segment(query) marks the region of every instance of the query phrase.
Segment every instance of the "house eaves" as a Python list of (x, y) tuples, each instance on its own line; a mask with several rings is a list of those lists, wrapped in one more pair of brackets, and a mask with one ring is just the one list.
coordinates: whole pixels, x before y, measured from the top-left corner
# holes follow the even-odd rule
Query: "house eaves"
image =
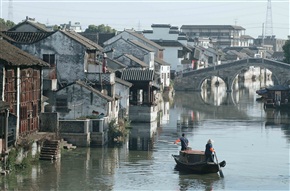
[(153, 41), (148, 39), (142, 35), (135, 32), (129, 31), (130, 30), (125, 30), (125, 31), (134, 36), (138, 38), (142, 41), (144, 41), (144, 42), (149, 44), (154, 47), (155, 47), (160, 50), (164, 50), (164, 47), (161, 46)]
[(158, 57), (154, 57), (154, 61), (161, 65), (168, 66), (172, 65), (168, 63), (163, 60), (159, 59)]
[(256, 39), (248, 35), (241, 35), (241, 37), (239, 38), (247, 40), (252, 39)]
[(62, 33), (76, 41), (83, 45), (89, 50), (94, 50), (103, 51), (103, 48), (96, 43), (90, 40), (74, 31), (62, 30), (58, 30)]
[(1, 38), (10, 42), (15, 42), (15, 40), (8, 36), (4, 33), (2, 33), (6, 31), (1, 32), (0, 30), (0, 37), (3, 37)]
[(116, 76), (115, 81), (115, 82), (119, 83), (128, 87), (132, 87), (133, 84), (127, 81), (120, 79), (122, 78), (117, 78)]
[(219, 29), (226, 29), (230, 30), (234, 29), (239, 30), (244, 30), (246, 29), (240, 26), (228, 25), (183, 25), (179, 28), (182, 30), (183, 29), (214, 29), (212, 28)]
[(108, 57), (107, 58), (107, 66), (110, 67), (111, 66), (112, 69), (114, 69), (113, 66), (110, 65), (113, 65), (114, 64), (118, 66), (118, 69), (122, 69), (127, 67), (127, 66), (118, 61), (114, 59), (112, 59)]
[(122, 80), (131, 81), (153, 81), (154, 75), (154, 71), (152, 70), (146, 69), (146, 70), (131, 68), (132, 69), (127, 69), (122, 72), (121, 78)]
[(13, 66), (49, 66), (49, 64), (38, 58), (31, 55), (4, 40), (0, 40), (0, 63), (3, 63), (4, 65)]
[(4, 34), (12, 39), (13, 39), (14, 42), (22, 44), (23, 43), (27, 44), (31, 44), (39, 41), (45, 38), (46, 38), (56, 32), (16, 32), (6, 31), (2, 33)]
[(141, 66), (142, 67), (143, 67), (147, 68), (148, 66), (146, 63), (140, 60), (132, 55), (128, 54), (123, 54), (124, 56), (135, 62)]
[(165, 47), (183, 47), (184, 45), (176, 40), (151, 40), (158, 44)]
[(147, 50), (145, 51), (153, 52), (155, 51), (144, 44), (136, 40), (132, 40), (128, 39), (128, 41), (141, 48)]
[(107, 100), (108, 101), (112, 101), (115, 100), (111, 97), (107, 95), (106, 95), (94, 88), (85, 84), (83, 81), (78, 80), (78, 81), (75, 82), (75, 84), (79, 85), (94, 93)]
[(40, 23), (27, 20), (26, 20), (22, 22), (9, 29), (8, 31), (15, 31), (15, 29), (22, 25), (27, 24), (28, 24), (34, 27), (43, 32), (50, 32), (46, 27), (45, 25)]

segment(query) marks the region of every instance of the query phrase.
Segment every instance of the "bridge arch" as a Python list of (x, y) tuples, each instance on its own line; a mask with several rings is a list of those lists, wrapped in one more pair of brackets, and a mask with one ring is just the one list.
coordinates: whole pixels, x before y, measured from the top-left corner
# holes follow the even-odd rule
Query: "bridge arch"
[(290, 65), (288, 64), (267, 59), (257, 58), (251, 58), (224, 64), (219, 65), (201, 69), (186, 72), (181, 75), (176, 77), (174, 82), (174, 86), (175, 90), (184, 90), (201, 91), (201, 87), (204, 80), (212, 76), (216, 76), (222, 79), (225, 83), (227, 87), (227, 92), (231, 92), (234, 81), (237, 75), (244, 69), (253, 66), (265, 68), (271, 71), (273, 80), (275, 84), (280, 85), (290, 85)]

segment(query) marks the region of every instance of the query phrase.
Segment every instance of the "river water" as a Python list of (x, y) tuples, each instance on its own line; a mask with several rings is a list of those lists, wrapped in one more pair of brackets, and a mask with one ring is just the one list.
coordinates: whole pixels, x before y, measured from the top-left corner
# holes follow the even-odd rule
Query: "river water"
[[(106, 147), (100, 148), (79, 148), (69, 151), (63, 150), (61, 158), (57, 162), (42, 161), (23, 172), (1, 177), (1, 190), (8, 190), (106, 190), (290, 190), (289, 174), (290, 162), (289, 150), (290, 140), (290, 113), (270, 109), (264, 110), (262, 103), (256, 100), (257, 96), (255, 90), (260, 89), (261, 83), (251, 81), (244, 84), (238, 84), (232, 93), (227, 93), (222, 85), (203, 92), (176, 92), (173, 103), (163, 102), (163, 111), (159, 121), (151, 124), (132, 124), (132, 130), (128, 140), (121, 146), (113, 148)], [(225, 160), (227, 164), (222, 170), (225, 178), (220, 178), (219, 174), (197, 175), (184, 173), (175, 169), (175, 162), (171, 154), (178, 154), (181, 147), (172, 143), (184, 132), (189, 140), (189, 146), (195, 149), (204, 150), (206, 142), (210, 138), (214, 140), (214, 146), (219, 161)]]

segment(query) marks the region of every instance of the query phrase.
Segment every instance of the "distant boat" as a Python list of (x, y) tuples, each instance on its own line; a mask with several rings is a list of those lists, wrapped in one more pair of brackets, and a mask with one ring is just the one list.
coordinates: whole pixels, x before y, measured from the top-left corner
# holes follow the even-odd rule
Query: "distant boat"
[(289, 109), (290, 107), (289, 98), (290, 100), (290, 88), (287, 86), (280, 85), (276, 85), (274, 86), (270, 86), (256, 91), (257, 94), (261, 96), (262, 96), (264, 103), (264, 108), (270, 108)]
[(196, 150), (187, 150), (185, 151), (180, 151), (179, 155), (172, 155), (176, 163), (176, 167), (181, 170), (196, 174), (202, 174), (215, 173), (219, 172), (220, 168), (221, 167), (225, 167), (226, 163), (227, 162), (223, 161), (218, 164), (214, 162), (206, 162), (205, 159), (204, 151)]

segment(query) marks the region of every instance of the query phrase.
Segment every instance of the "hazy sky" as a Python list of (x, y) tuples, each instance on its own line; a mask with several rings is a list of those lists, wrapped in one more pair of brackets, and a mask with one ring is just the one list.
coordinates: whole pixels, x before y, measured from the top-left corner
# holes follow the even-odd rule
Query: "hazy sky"
[[(34, 18), (40, 23), (52, 25), (57, 24), (80, 22), (84, 31), (90, 24), (98, 25), (103, 24), (108, 25), (117, 30), (121, 30), (134, 28), (136, 30), (150, 30), (152, 24), (169, 24), (180, 28), (183, 25), (238, 25), (246, 28), (246, 34), (256, 38), (262, 34), (262, 29), (263, 23), (266, 25), (267, 5), (267, 0), (177, 0), (173, 1), (167, 0), (142, 0), (138, 1), (128, 0), (127, 1), (121, 0), (92, 0), (88, 1), (84, 0), (70, 0), (66, 1), (62, 0), (0, 0), (0, 16), (6, 20), (11, 18), (16, 24), (24, 20), (26, 16)], [(289, 12), (290, 8), (290, 0), (271, 0), (271, 6), (273, 34), (278, 38), (286, 39), (290, 32)]]

